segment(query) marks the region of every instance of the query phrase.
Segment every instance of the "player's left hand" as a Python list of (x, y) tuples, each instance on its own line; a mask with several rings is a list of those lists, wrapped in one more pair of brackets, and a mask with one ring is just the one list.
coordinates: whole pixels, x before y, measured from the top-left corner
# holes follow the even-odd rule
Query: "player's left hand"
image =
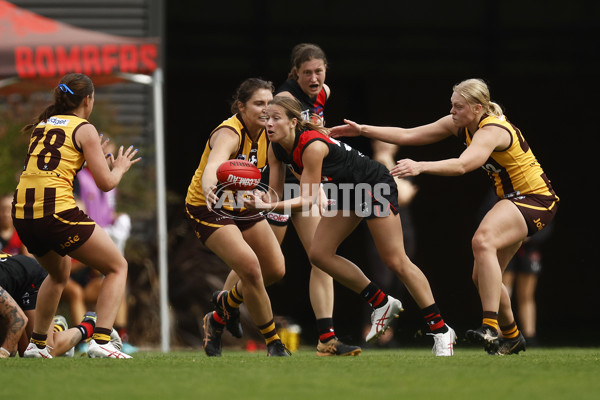
[(353, 121), (346, 119), (343, 120), (346, 125), (340, 125), (329, 129), (329, 133), (331, 138), (346, 137), (353, 137), (361, 135), (361, 126)]
[(394, 167), (390, 171), (391, 175), (395, 177), (404, 178), (411, 176), (418, 176), (421, 172), (420, 163), (409, 159), (398, 160)]
[(265, 210), (271, 208), (271, 205), (265, 201), (264, 197), (266, 194), (265, 192), (258, 190), (248, 191), (244, 193), (243, 198), (244, 203), (244, 207), (253, 210)]

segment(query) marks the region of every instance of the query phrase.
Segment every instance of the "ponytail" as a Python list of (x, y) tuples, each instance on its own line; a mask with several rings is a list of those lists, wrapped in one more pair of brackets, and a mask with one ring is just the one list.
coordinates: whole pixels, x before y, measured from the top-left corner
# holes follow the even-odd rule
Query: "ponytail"
[(83, 74), (75, 73), (71, 73), (66, 75), (61, 79), (59, 84), (53, 90), (54, 103), (50, 105), (29, 124), (22, 128), (20, 132), (27, 133), (41, 122), (48, 120), (51, 116), (69, 113), (77, 108), (81, 104), (85, 97), (92, 95), (94, 91), (94, 86), (90, 78)]
[(277, 95), (268, 103), (271, 104), (278, 105), (284, 109), (286, 114), (289, 119), (295, 118), (298, 122), (296, 128), (298, 131), (311, 130), (317, 131), (325, 136), (329, 136), (329, 131), (320, 124), (316, 124), (310, 120), (303, 119), (302, 114), (302, 110), (300, 102), (294, 98), (289, 96)]
[(499, 117), (503, 115), (503, 111), (500, 105), (490, 100), (490, 93), (487, 85), (482, 79), (468, 79), (457, 84), (453, 87), (453, 91), (463, 96), (469, 105), (474, 106), (472, 105), (480, 104), (485, 112), (485, 114), (491, 115)]

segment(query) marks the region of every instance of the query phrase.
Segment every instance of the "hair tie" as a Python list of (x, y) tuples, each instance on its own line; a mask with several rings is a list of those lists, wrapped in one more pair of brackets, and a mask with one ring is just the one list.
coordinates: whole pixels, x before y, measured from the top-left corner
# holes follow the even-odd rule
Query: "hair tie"
[(57, 86), (61, 89), (61, 91), (65, 92), (69, 92), (70, 94), (74, 94), (74, 93), (66, 84), (62, 84), (62, 83)]

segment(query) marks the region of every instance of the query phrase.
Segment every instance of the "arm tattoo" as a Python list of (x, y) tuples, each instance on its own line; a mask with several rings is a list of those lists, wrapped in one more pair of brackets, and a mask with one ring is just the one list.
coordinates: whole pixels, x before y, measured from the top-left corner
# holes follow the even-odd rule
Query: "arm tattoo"
[(10, 331), (14, 336), (18, 334), (25, 324), (24, 320), (19, 312), (19, 307), (9, 294), (0, 286), (0, 313), (8, 322), (13, 321), (8, 327), (7, 335)]

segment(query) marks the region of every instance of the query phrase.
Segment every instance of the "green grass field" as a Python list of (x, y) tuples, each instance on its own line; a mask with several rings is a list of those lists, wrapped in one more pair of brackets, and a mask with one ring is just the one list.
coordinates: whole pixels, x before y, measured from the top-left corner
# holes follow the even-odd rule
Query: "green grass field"
[(138, 352), (133, 360), (90, 359), (81, 357), (47, 360), (14, 358), (0, 361), (0, 399), (64, 399), (68, 398), (91, 399), (241, 399), (415, 399), (424, 398), (459, 399), (600, 399), (600, 348), (535, 348), (519, 355), (500, 357), (486, 355), (481, 349), (457, 347), (455, 356), (450, 358), (436, 358), (426, 349), (365, 350), (360, 357), (316, 357), (313, 349), (299, 350), (290, 358), (267, 358), (264, 352), (250, 353), (225, 349), (222, 358), (207, 358), (202, 351), (177, 351), (166, 354), (158, 352)]

